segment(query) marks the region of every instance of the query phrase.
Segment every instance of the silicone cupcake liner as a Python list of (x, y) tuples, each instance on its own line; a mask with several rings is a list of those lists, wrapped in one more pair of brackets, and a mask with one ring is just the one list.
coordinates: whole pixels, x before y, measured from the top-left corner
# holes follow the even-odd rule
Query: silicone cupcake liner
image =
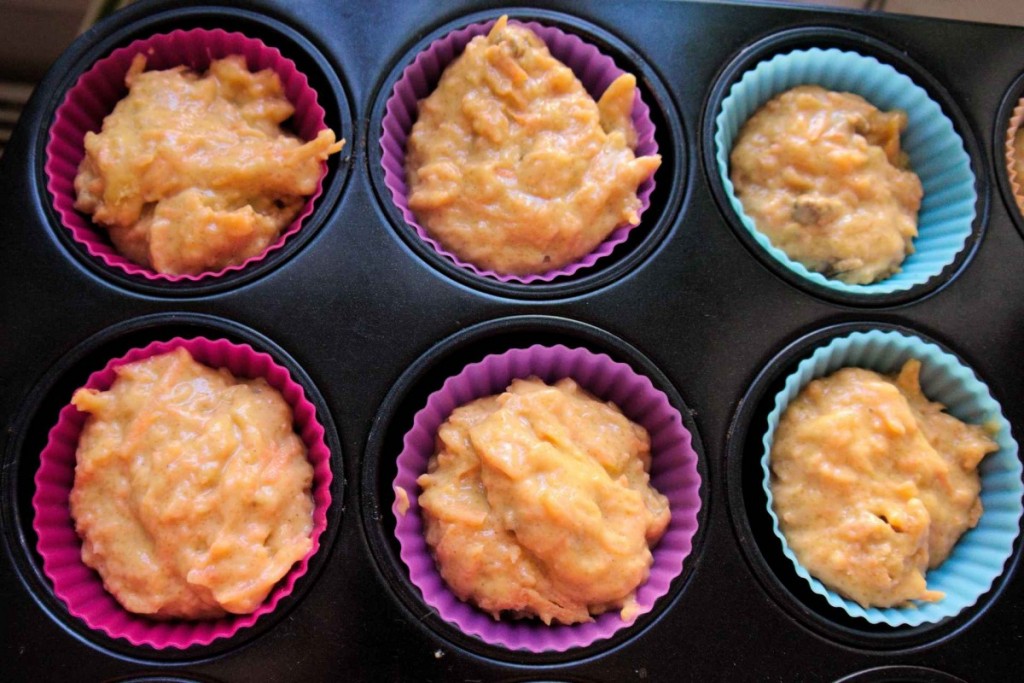
[(326, 516), (331, 500), (330, 452), (325, 443), (324, 430), (302, 387), (293, 380), (287, 370), (269, 356), (246, 345), (199, 337), (191, 339), (176, 338), (132, 350), (90, 375), (84, 387), (101, 390), (107, 390), (116, 378), (115, 367), (184, 347), (199, 361), (213, 368), (225, 367), (238, 377), (262, 377), (281, 393), (292, 409), (296, 430), (308, 449), (308, 457), (314, 468), (313, 494), (314, 508), (311, 550), (278, 584), (255, 612), (245, 615), (230, 615), (216, 620), (194, 621), (177, 620), (157, 621), (127, 611), (105, 590), (98, 574), (83, 563), (81, 556), (81, 542), (75, 530), (69, 507), (69, 496), (74, 480), (78, 439), (88, 416), (69, 403), (61, 410), (57, 423), (50, 431), (35, 479), (33, 527), (38, 535), (38, 552), (42, 556), (44, 573), (52, 580), (55, 595), (65, 603), (70, 613), (85, 622), (90, 628), (101, 631), (113, 638), (124, 638), (134, 645), (148, 645), (158, 649), (207, 645), (216, 639), (229, 637), (275, 609), (280, 601), (291, 593), (297, 580), (306, 573), (309, 560), (318, 550), (320, 537), (326, 527)]
[(244, 55), (249, 70), (273, 69), (279, 76), (286, 96), (296, 109), (291, 121), (294, 132), (304, 140), (311, 140), (326, 127), (324, 109), (317, 103), (317, 94), (293, 62), (259, 40), (221, 30), (192, 29), (175, 31), (137, 40), (99, 60), (78, 79), (56, 111), (46, 150), (45, 173), (54, 208), (74, 240), (107, 266), (152, 281), (191, 282), (223, 276), (263, 260), (268, 254), (281, 248), (311, 214), (320, 195), (328, 167), (325, 162), (315, 191), (308, 199), (296, 218), (267, 249), (241, 263), (218, 270), (196, 274), (163, 274), (131, 262), (114, 249), (105, 229), (94, 224), (90, 217), (75, 210), (74, 179), (84, 155), (85, 133), (100, 131), (104, 119), (127, 93), (124, 78), (134, 57), (139, 53), (147, 55), (147, 70), (161, 70), (183, 65), (197, 71), (204, 71), (213, 60), (234, 55)]
[[(403, 72), (386, 104), (380, 141), (385, 184), (405, 221), (419, 237), (441, 256), (479, 276), (491, 278), (499, 281), (524, 283), (549, 282), (560, 277), (567, 277), (593, 265), (627, 240), (630, 232), (636, 226), (624, 225), (617, 228), (594, 250), (577, 261), (546, 273), (525, 275), (501, 274), (463, 261), (432, 238), (416, 219), (408, 204), (405, 164), (406, 143), (417, 116), (418, 102), (432, 92), (446, 67), (457, 58), (474, 37), (487, 34), (497, 20), (489, 20), (454, 31), (430, 44)], [(529, 28), (544, 41), (553, 56), (571, 69), (589, 94), (597, 100), (614, 80), (625, 72), (616, 66), (613, 60), (576, 36), (564, 32), (557, 28), (532, 22), (511, 21)], [(637, 88), (631, 117), (637, 136), (635, 155), (642, 156), (657, 154), (658, 149), (649, 110)], [(655, 184), (653, 176), (639, 186), (637, 194), (641, 204), (638, 214), (642, 216), (648, 207)]]
[[(974, 173), (962, 140), (941, 108), (924, 90), (903, 74), (871, 57), (833, 48), (825, 49), (814, 48), (777, 55), (748, 71), (732, 86), (715, 119), (715, 159), (728, 200), (743, 226), (769, 255), (791, 271), (820, 286), (847, 294), (874, 295), (904, 291), (931, 280), (953, 262), (971, 234), (976, 212), (977, 196)], [(881, 281), (865, 285), (846, 284), (811, 271), (775, 247), (744, 212), (729, 175), (730, 153), (743, 124), (764, 104), (776, 95), (801, 84), (817, 84), (827, 89), (858, 94), (883, 111), (899, 109), (908, 113), (908, 126), (901, 138), (902, 147), (909, 157), (909, 166), (920, 178), (924, 192), (918, 219), (918, 235), (914, 242), (914, 253), (908, 255), (899, 272)]]
[(427, 398), (426, 406), (415, 415), (412, 429), (405, 436), (393, 485), (407, 491), (411, 505), (405, 514), (399, 513), (397, 499), (393, 508), (397, 521), (396, 534), (412, 583), (421, 591), (424, 601), (446, 621), (489, 644), (538, 653), (583, 647), (610, 637), (636, 620), (623, 621), (617, 611), (608, 612), (585, 624), (546, 626), (538, 620), (498, 620), (454, 596), (442, 579), (424, 539), (416, 478), (426, 471), (429, 458), (434, 454), (437, 430), (455, 408), (475, 399), (503, 392), (514, 378), (524, 378), (534, 375), (551, 382), (568, 376), (600, 399), (614, 402), (627, 417), (645, 427), (651, 435), (651, 484), (669, 498), (672, 516), (669, 528), (653, 551), (654, 559), (647, 582), (638, 588), (636, 595), (640, 615), (650, 611), (658, 599), (667, 594), (673, 579), (679, 575), (691, 549), (701, 503), (699, 495), (700, 482), (691, 436), (665, 394), (654, 387), (649, 379), (636, 373), (630, 366), (586, 349), (536, 345), (489, 356), (466, 367)]
[[(893, 331), (872, 330), (834, 339), (801, 362), (776, 397), (763, 440), (764, 452), (761, 460), (768, 511), (785, 554), (792, 562), (798, 575), (807, 581), (813, 591), (851, 616), (894, 627), (935, 623), (958, 614), (976, 603), (1002, 573), (1005, 562), (1011, 555), (1022, 511), (1022, 467), (1010, 425), (984, 383), (954, 356), (932, 343)], [(825, 587), (800, 564), (780, 529), (770, 486), (770, 450), (779, 421), (787, 406), (812, 379), (826, 376), (844, 367), (861, 367), (887, 374), (897, 373), (904, 362), (914, 357), (922, 362), (921, 385), (926, 396), (945, 405), (949, 413), (968, 424), (992, 424), (998, 429), (994, 437), (1000, 450), (985, 457), (980, 466), (981, 496), (984, 512), (977, 526), (963, 535), (946, 562), (926, 574), (928, 588), (945, 592), (945, 598), (935, 603), (915, 603), (910, 607), (890, 608), (865, 608)]]
[(1024, 121), (1024, 98), (1022, 98), (1014, 109), (1010, 120), (1006, 139), (1005, 158), (1010, 186), (1015, 200), (1020, 211), (1024, 213), (1024, 179), (1018, 177), (1015, 160), (1016, 156), (1014, 144), (1017, 133)]

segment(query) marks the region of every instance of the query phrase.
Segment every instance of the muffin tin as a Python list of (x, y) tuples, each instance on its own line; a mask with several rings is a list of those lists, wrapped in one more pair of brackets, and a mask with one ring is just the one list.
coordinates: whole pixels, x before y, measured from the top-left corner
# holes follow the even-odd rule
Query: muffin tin
[[(855, 330), (894, 329), (916, 334), (952, 352), (985, 381), (1019, 438), (1024, 425), (1024, 239), (1024, 224), (1007, 193), (1002, 151), (1008, 114), (1023, 92), (1022, 29), (846, 12), (680, 2), (545, 2), (542, 7), (398, 0), (347, 3), (267, 1), (193, 5), (141, 1), (85, 34), (61, 57), (34, 94), (0, 164), (0, 330), (0, 417), (0, 520), (6, 552), (0, 559), (0, 596), (7, 616), (0, 628), (0, 678), (7, 680), (549, 680), (1009, 680), (1024, 666), (1020, 615), (1024, 605), (1020, 535), (1001, 575), (975, 605), (940, 623), (891, 628), (849, 617), (812, 592), (782, 552), (765, 508), (760, 445), (772, 399), (798, 363), (829, 339)], [(430, 394), (468, 365), (489, 355), (537, 344), (585, 348), (629, 365), (665, 394), (694, 438), (701, 502), (691, 553), (661, 599), (633, 624), (587, 646), (534, 653), (487, 643), (446, 622), (422, 600), (398, 555), (392, 489), (403, 438)], [(302, 386), (324, 428), (333, 473), (326, 529), (305, 573), (274, 610), (229, 637), (181, 649), (138, 646), (90, 628), (69, 613), (43, 572), (33, 524), (34, 478), (48, 433), (74, 389), (114, 357), (178, 336), (226, 339), (269, 354)], [(444, 260), (410, 232), (383, 182), (380, 140), (386, 101), (403, 69), (436, 37), (504, 13), (576, 34), (637, 76), (664, 160), (643, 221), (610, 255), (571, 277), (527, 284), (481, 278)], [(54, 112), (70, 86), (96, 60), (142, 36), (197, 27), (237, 31), (276, 47), (308, 77), (331, 126), (349, 141), (340, 156), (331, 158), (322, 196), (296, 236), (258, 264), (218, 278), (176, 283), (152, 281), (109, 269), (69, 239), (46, 189), (45, 149)], [(888, 298), (854, 299), (807, 287), (778, 268), (741, 234), (716, 178), (712, 134), (716, 106), (745, 65), (785, 51), (813, 46), (852, 49), (898, 67), (939, 102), (965, 144), (978, 194), (971, 238), (938, 279)]]

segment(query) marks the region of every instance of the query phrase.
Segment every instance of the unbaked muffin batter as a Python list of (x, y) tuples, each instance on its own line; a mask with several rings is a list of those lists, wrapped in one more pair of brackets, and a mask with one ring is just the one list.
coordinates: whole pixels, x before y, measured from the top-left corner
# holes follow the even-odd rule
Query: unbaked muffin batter
[(912, 600), (936, 601), (944, 594), (926, 588), (925, 572), (946, 560), (960, 536), (977, 524), (982, 512), (978, 463), (998, 447), (982, 427), (966, 424), (944, 412), (941, 404), (928, 401), (919, 386), (920, 361), (910, 359), (895, 378), (858, 368), (845, 368), (828, 377), (812, 381), (787, 408), (776, 431), (770, 457), (774, 508), (788, 543), (802, 565), (825, 585), (866, 607), (902, 606)]
[(238, 264), (263, 252), (296, 217), (310, 195), (314, 193), (322, 171), (322, 161), (343, 147), (329, 128), (321, 131), (314, 140), (305, 143), (279, 127), (295, 110), (284, 94), (279, 76), (270, 69), (251, 74), (240, 55), (213, 61), (207, 74), (201, 76), (183, 67), (145, 73), (145, 56), (137, 55), (125, 78), (129, 93), (104, 120), (102, 132), (85, 135), (85, 155), (75, 179), (76, 209), (92, 215), (94, 221), (107, 229), (117, 250), (129, 260), (166, 274), (199, 273)]
[(89, 414), (78, 445), (74, 487), (70, 496), (71, 513), (82, 541), (82, 561), (99, 572), (108, 591), (129, 611), (159, 618), (197, 619), (254, 612), (274, 586), (311, 548), (313, 501), (310, 491), (313, 475), (304, 444), (294, 432), (292, 412), (280, 394), (262, 379), (236, 380), (226, 369), (214, 370), (195, 362), (186, 349), (180, 349), (116, 368), (118, 377), (108, 391), (81, 389), (72, 397), (75, 407)]
[(409, 205), (421, 225), (451, 253), (479, 267), (505, 274), (542, 273), (557, 269), (593, 251), (618, 225), (639, 223), (637, 188), (655, 172), (661, 160), (659, 156), (634, 157), (635, 134), (631, 118), (636, 78), (625, 73), (613, 82), (596, 104), (570, 69), (552, 57), (543, 41), (525, 27), (508, 23), (503, 16), (486, 36), (477, 36), (445, 71), (435, 91), (419, 103), (419, 114), (407, 144), (406, 168), (409, 187)]
[(622, 609), (626, 619), (635, 611), (634, 592), (647, 578), (653, 560), (650, 548), (660, 539), (670, 520), (669, 503), (649, 482), (650, 446), (647, 431), (630, 421), (612, 404), (599, 402), (568, 378), (550, 386), (535, 378), (514, 381), (505, 393), (477, 400), (455, 410), (439, 430), (437, 454), (430, 459), (428, 472), (418, 478), (427, 542), (433, 549), (441, 574), (455, 595), (498, 617), (504, 612), (517, 617), (536, 616), (548, 624), (585, 622), (610, 609)]
[(913, 252), (912, 239), (917, 236), (917, 217), (923, 192), (919, 178), (908, 167), (906, 156), (900, 149), (900, 134), (907, 126), (907, 116), (903, 111), (881, 112), (858, 95), (828, 91), (818, 86), (806, 85), (791, 89), (769, 101), (745, 123), (732, 150), (730, 176), (745, 213), (773, 245), (811, 270), (850, 284), (870, 284), (898, 272), (907, 255)]

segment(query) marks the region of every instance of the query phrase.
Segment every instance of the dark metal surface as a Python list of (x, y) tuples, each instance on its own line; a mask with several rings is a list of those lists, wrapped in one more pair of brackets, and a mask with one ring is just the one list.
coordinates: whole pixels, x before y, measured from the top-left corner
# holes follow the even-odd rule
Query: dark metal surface
[[(795, 608), (761, 571), (757, 498), (744, 471), (753, 457), (745, 443), (758, 424), (743, 398), (771, 386), (757, 379), (774, 358), (803, 337), (837, 324), (892, 324), (930, 336), (959, 355), (988, 383), (1020, 438), (1024, 422), (1024, 244), (999, 185), (992, 144), (1006, 123), (996, 115), (1023, 66), (1024, 29), (816, 10), (621, 0), (536, 2), (539, 9), (578, 18), (654, 85), (665, 125), (660, 143), (679, 142), (650, 212), (665, 221), (663, 232), (628, 246), (641, 256), (606, 280), (536, 296), (479, 285), (424, 257), (404, 238), (371, 179), (379, 134), (374, 117), (390, 83), (425, 37), (480, 11), (501, 12), (485, 0), (351, 2), (258, 0), (240, 14), (229, 7), (162, 1), (139, 3), (87, 33), (57, 62), (31, 101), (0, 164), (0, 437), (0, 514), (5, 550), (0, 556), (0, 679), (10, 681), (178, 678), (207, 681), (462, 680), (674, 681), (687, 680), (855, 680), (1015, 680), (1024, 666), (1024, 576), (1009, 571), (992, 595), (947, 624), (889, 638), (844, 632), (856, 626), (807, 606)], [(606, 645), (554, 658), (489, 651), (455, 637), (404, 595), (403, 577), (387, 560), (390, 514), (383, 489), (405, 425), (401, 403), (414, 402), (417, 390), (391, 392), (424, 367), (454, 367), (491, 348), (545, 339), (575, 341), (656, 371), (689, 410), (702, 442), (705, 516), (685, 574), (649, 620)], [(188, 328), (191, 313), (216, 316), (212, 328), (264, 336), (309, 376), (337, 427), (346, 485), (342, 507), (331, 519), (335, 539), (319, 552), (320, 569), (272, 621), (203, 649), (170, 655), (114, 643), (74, 623), (40, 580), (31, 525), (32, 478), (47, 428), (82, 373), (103, 366), (102, 354), (132, 345), (141, 338), (115, 325), (160, 313), (156, 335)], [(184, 7), (181, 25), (220, 25), (257, 33), (311, 70), (336, 104), (327, 122), (349, 138), (307, 238), (252, 277), (174, 296), (106, 275), (85, 261), (54, 222), (41, 174), (49, 117), (71, 79), (111, 46), (138, 34), (156, 12)], [(984, 223), (975, 253), (948, 284), (926, 295), (880, 308), (823, 299), (778, 277), (738, 239), (713, 196), (702, 154), (708, 104), (727, 65), (764, 37), (796, 27), (840, 28), (864, 34), (908, 58), (943, 90), (962, 116), (957, 125), (974, 151)], [(461, 352), (459, 333), (477, 324), (502, 332)], [(98, 333), (110, 340), (88, 354), (84, 342)]]

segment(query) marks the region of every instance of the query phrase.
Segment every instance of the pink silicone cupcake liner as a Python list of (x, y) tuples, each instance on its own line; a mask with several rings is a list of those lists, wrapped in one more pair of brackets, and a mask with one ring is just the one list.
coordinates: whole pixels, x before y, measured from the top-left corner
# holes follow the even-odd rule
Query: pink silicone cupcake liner
[(213, 60), (234, 55), (244, 55), (249, 70), (257, 71), (271, 67), (279, 76), (286, 96), (295, 108), (292, 123), (293, 131), (305, 140), (311, 140), (326, 127), (324, 109), (317, 103), (317, 94), (293, 62), (259, 40), (223, 30), (192, 29), (175, 31), (137, 40), (99, 60), (78, 79), (56, 111), (46, 150), (47, 188), (53, 198), (53, 205), (63, 225), (88, 253), (110, 267), (152, 281), (182, 282), (219, 277), (263, 260), (270, 253), (281, 248), (287, 240), (299, 230), (321, 194), (327, 167), (325, 162), (315, 192), (307, 200), (298, 216), (264, 252), (241, 263), (218, 270), (196, 274), (162, 274), (129, 261), (114, 249), (104, 228), (94, 225), (90, 217), (75, 210), (74, 179), (84, 155), (84, 135), (101, 130), (104, 119), (127, 93), (124, 78), (134, 57), (141, 53), (147, 56), (147, 70), (159, 70), (185, 65), (196, 71), (205, 70)]
[(176, 338), (165, 342), (154, 342), (107, 363), (102, 370), (92, 373), (84, 387), (106, 391), (114, 381), (116, 367), (183, 347), (198, 361), (214, 368), (226, 368), (237, 377), (253, 378), (262, 377), (281, 393), (292, 409), (296, 430), (307, 447), (309, 459), (314, 468), (313, 488), (314, 508), (311, 550), (278, 584), (255, 612), (245, 615), (230, 615), (216, 620), (194, 621), (177, 620), (159, 621), (128, 612), (105, 590), (98, 574), (82, 562), (81, 542), (75, 530), (69, 507), (69, 496), (74, 480), (78, 440), (87, 417), (70, 403), (61, 410), (57, 423), (50, 431), (35, 479), (33, 527), (38, 536), (38, 551), (42, 557), (44, 571), (52, 582), (55, 595), (65, 603), (70, 613), (91, 627), (115, 638), (124, 638), (134, 645), (148, 645), (158, 649), (207, 645), (216, 639), (229, 637), (274, 610), (280, 601), (291, 593), (297, 580), (306, 573), (310, 559), (318, 550), (320, 537), (326, 527), (332, 477), (329, 451), (313, 405), (285, 368), (277, 364), (270, 356), (247, 345), (199, 337), (191, 339)]
[(1024, 98), (1022, 98), (1013, 111), (1009, 124), (1006, 141), (1005, 156), (1009, 181), (1014, 198), (1020, 211), (1024, 213), (1024, 178), (1018, 177), (1015, 159), (1015, 138), (1024, 120)]
[[(418, 102), (432, 92), (445, 68), (460, 55), (468, 43), (476, 36), (486, 35), (497, 19), (469, 25), (432, 42), (403, 72), (387, 102), (380, 141), (385, 183), (396, 206), (409, 226), (440, 255), (477, 275), (505, 282), (549, 282), (559, 277), (566, 277), (593, 265), (627, 240), (630, 230), (637, 226), (624, 225), (617, 228), (594, 250), (578, 261), (545, 273), (524, 275), (502, 274), (480, 268), (457, 257), (432, 238), (416, 219), (408, 204), (405, 164), (406, 143), (417, 116)], [(571, 69), (591, 96), (598, 99), (615, 79), (626, 72), (616, 66), (612, 59), (578, 37), (564, 32), (557, 28), (532, 22), (516, 22), (535, 32), (545, 43), (553, 56)], [(654, 155), (658, 152), (650, 110), (641, 97), (638, 88), (635, 94), (632, 118), (637, 137), (636, 156)], [(638, 214), (642, 216), (648, 207), (655, 184), (653, 176), (640, 185), (637, 194), (641, 204)]]
[(394, 485), (407, 491), (410, 505), (405, 514), (399, 513), (397, 497), (393, 506), (401, 558), (407, 566), (412, 583), (421, 591), (424, 601), (446, 621), (489, 644), (538, 653), (583, 647), (610, 637), (636, 620), (623, 621), (617, 611), (608, 612), (585, 624), (545, 626), (540, 620), (499, 620), (456, 597), (445, 585), (424, 538), (416, 478), (426, 471), (429, 458), (434, 453), (437, 430), (455, 408), (475, 399), (503, 392), (514, 378), (537, 376), (549, 383), (568, 376), (600, 399), (614, 402), (627, 417), (647, 428), (651, 438), (651, 483), (670, 500), (672, 518), (666, 533), (652, 551), (654, 560), (648, 580), (635, 592), (640, 614), (648, 613), (668, 591), (690, 553), (701, 504), (699, 493), (701, 482), (691, 436), (667, 396), (629, 366), (583, 348), (533, 346), (523, 349), (513, 349), (466, 366), (460, 373), (448, 379), (441, 388), (429, 396), (425, 407), (415, 415), (412, 429), (405, 435)]

